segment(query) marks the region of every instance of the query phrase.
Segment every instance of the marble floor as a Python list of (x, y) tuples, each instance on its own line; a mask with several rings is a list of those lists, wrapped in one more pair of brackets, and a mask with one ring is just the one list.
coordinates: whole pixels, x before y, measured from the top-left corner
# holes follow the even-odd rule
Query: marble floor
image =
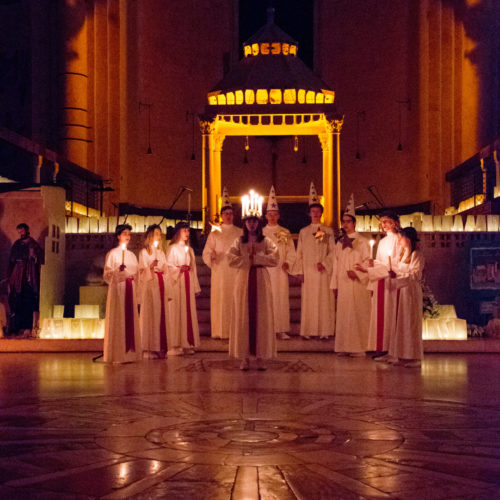
[(500, 354), (429, 354), (420, 369), (393, 367), (362, 358), (344, 358), (329, 354), (286, 353), (270, 364), (268, 371), (239, 372), (237, 363), (218, 352), (117, 366), (92, 363), (92, 354), (0, 354), (0, 499), (126, 499), (325, 499), (394, 498), (407, 499), (500, 499)]

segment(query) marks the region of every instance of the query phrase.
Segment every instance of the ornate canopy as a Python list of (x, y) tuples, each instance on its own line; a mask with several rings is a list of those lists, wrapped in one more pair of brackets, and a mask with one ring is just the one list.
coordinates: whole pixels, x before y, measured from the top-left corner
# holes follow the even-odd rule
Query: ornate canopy
[[(305, 65), (298, 57), (298, 43), (274, 24), (274, 9), (268, 8), (267, 24), (243, 44), (244, 56), (207, 95), (208, 102), (201, 120), (201, 128), (203, 136), (203, 184), (204, 226), (218, 214), (221, 191), (221, 155), (223, 142), (226, 136), (318, 135), (323, 151), (323, 194), (325, 206), (325, 223), (337, 225), (340, 211), (340, 179), (339, 136), (343, 119), (336, 109), (334, 91)], [(209, 165), (207, 180), (206, 164), (207, 156)]]

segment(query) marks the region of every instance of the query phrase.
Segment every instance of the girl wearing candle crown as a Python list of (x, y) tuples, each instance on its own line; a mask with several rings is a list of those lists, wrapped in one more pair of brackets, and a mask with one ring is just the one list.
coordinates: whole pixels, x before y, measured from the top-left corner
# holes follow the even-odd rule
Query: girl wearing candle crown
[(117, 225), (115, 233), (118, 240), (118, 246), (109, 252), (106, 257), (103, 277), (108, 286), (105, 323), (104, 354), (103, 358), (105, 362), (119, 363), (136, 361), (140, 359), (142, 351), (141, 347), (136, 292), (138, 273), (138, 264), (137, 259), (133, 252), (126, 249), (130, 239), (131, 226), (127, 224)]
[(399, 252), (392, 272), (390, 272), (392, 286), (396, 289), (397, 299), (397, 316), (395, 332), (389, 347), (389, 354), (397, 361), (393, 364), (408, 367), (419, 367), (423, 356), (422, 327), (422, 314), (423, 302), (421, 281), (424, 264), (423, 256), (416, 247), (418, 240), (416, 230), (412, 227), (405, 227), (399, 233)]
[(169, 314), (171, 323), (172, 333), (169, 338), (169, 354), (183, 353), (188, 354), (194, 354), (194, 350), (199, 344), (199, 330), (195, 297), (201, 291), (197, 276), (195, 254), (189, 244), (189, 223), (181, 222), (175, 226), (174, 235), (167, 249), (166, 258), (170, 271), (170, 277), (172, 281), (172, 299), (169, 303)]
[(249, 360), (251, 356), (257, 358), (257, 369), (266, 370), (265, 360), (276, 357), (276, 338), (273, 325), (272, 294), (271, 284), (267, 267), (277, 266), (279, 259), (279, 254), (276, 245), (268, 238), (263, 235), (261, 218), (262, 212), (262, 198), (252, 191), (249, 198), (242, 199), (243, 235), (234, 242), (228, 252), (229, 265), (237, 269), (234, 290), (234, 299), (231, 317), (231, 323), (229, 349), (229, 355), (241, 360), (240, 370), (249, 370)]
[(144, 357), (165, 357), (169, 345), (168, 338), (171, 333), (168, 322), (168, 302), (171, 298), (170, 284), (168, 277), (168, 267), (165, 255), (161, 247), (162, 232), (159, 225), (154, 224), (147, 228), (144, 246), (139, 255), (139, 286), (140, 320), (143, 353)]

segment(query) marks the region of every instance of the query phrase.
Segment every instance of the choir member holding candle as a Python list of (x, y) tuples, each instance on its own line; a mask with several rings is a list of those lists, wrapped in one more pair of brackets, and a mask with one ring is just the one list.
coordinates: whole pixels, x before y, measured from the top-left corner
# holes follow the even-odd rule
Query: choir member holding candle
[(369, 262), (368, 267), (361, 265), (356, 266), (357, 270), (368, 274), (369, 281), (368, 288), (372, 293), (372, 299), (371, 316), (368, 341), (368, 350), (377, 352), (376, 360), (389, 362), (393, 361), (392, 357), (388, 354), (391, 338), (394, 334), (396, 322), (396, 292), (390, 285), (389, 273), (397, 256), (398, 246), (399, 217), (391, 211), (385, 211), (380, 216), (380, 224), (385, 236), (381, 239), (377, 249), (376, 259)]
[(162, 235), (160, 226), (155, 224), (148, 227), (145, 236), (144, 246), (139, 255), (139, 287), (140, 321), (143, 354), (145, 358), (156, 357), (164, 357), (172, 340), (167, 338), (172, 334), (168, 319), (168, 302), (171, 298), (170, 285), (168, 277), (168, 267), (165, 255), (161, 247)]
[(139, 324), (136, 291), (138, 275), (138, 264), (136, 256), (127, 247), (130, 240), (131, 226), (127, 224), (117, 225), (115, 233), (118, 240), (118, 246), (109, 252), (106, 257), (103, 278), (108, 285), (108, 291), (106, 309), (104, 347), (104, 354), (103, 358), (105, 362), (120, 363), (136, 361), (140, 359), (142, 353)]
[(300, 335), (306, 340), (313, 336), (325, 339), (334, 335), (335, 325), (335, 299), (330, 289), (330, 283), (332, 272), (332, 263), (335, 246), (332, 229), (321, 223), (323, 209), (313, 183), (311, 181), (309, 199), (309, 215), (312, 223), (300, 230), (295, 264), (293, 274), (297, 274), (302, 283)]
[(355, 230), (356, 223), (354, 199), (352, 194), (348, 205), (342, 216), (342, 227), (344, 234), (337, 243), (334, 255), (332, 276), (330, 285), (337, 300), (336, 332), (335, 341), (335, 351), (340, 355), (363, 356), (368, 349), (368, 335), (370, 320), (371, 297), (366, 287), (368, 280), (368, 275), (355, 269), (358, 264), (366, 265), (371, 257), (369, 241)]
[(211, 316), (211, 337), (225, 339), (229, 338), (230, 323), (227, 317), (227, 306), (232, 302), (236, 269), (229, 266), (227, 252), (236, 239), (241, 236), (242, 230), (233, 224), (233, 208), (226, 188), (223, 189), (221, 214), (222, 224), (214, 226), (206, 241), (202, 256), (205, 263), (211, 270), (210, 312)]
[(273, 241), (263, 235), (261, 218), (262, 212), (262, 197), (251, 191), (248, 203), (242, 200), (242, 213), (244, 224), (243, 235), (234, 242), (228, 252), (229, 265), (237, 269), (236, 279), (234, 285), (234, 298), (231, 316), (231, 325), (229, 349), (229, 355), (241, 360), (240, 370), (248, 370), (250, 357), (255, 357), (257, 362), (257, 369), (262, 370), (266, 369), (265, 360), (276, 357), (276, 338), (273, 326), (273, 304), (271, 283), (267, 267), (277, 266), (279, 258), (278, 250)]
[(199, 330), (195, 296), (201, 291), (197, 276), (195, 254), (189, 244), (189, 224), (185, 222), (180, 222), (175, 227), (174, 235), (167, 249), (166, 258), (172, 283), (172, 299), (169, 303), (169, 311), (172, 333), (168, 340), (173, 343), (169, 347), (173, 354), (181, 348), (185, 354), (194, 354), (194, 350), (199, 344)]
[(422, 312), (423, 302), (421, 281), (424, 264), (424, 259), (420, 251), (416, 248), (418, 240), (416, 230), (412, 227), (406, 227), (399, 232), (399, 252), (393, 269), (390, 273), (392, 285), (396, 290), (397, 298), (397, 316), (395, 333), (389, 347), (389, 353), (393, 359), (399, 360), (393, 364), (409, 367), (419, 367), (423, 356), (422, 327)]

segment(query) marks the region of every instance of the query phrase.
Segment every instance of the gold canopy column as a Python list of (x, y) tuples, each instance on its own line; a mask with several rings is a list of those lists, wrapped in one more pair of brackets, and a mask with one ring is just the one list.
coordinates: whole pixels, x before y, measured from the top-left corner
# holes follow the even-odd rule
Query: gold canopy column
[(332, 156), (333, 148), (333, 135), (331, 131), (318, 135), (321, 144), (323, 156), (323, 179), (324, 219), (324, 223), (329, 226), (333, 224), (335, 228), (334, 209), (334, 201), (333, 196), (334, 188), (333, 183), (334, 183), (333, 160)]
[(209, 211), (208, 215), (210, 220), (214, 220), (214, 217), (219, 214), (219, 201), (221, 197), (221, 159), (222, 147), (225, 137), (225, 136), (212, 131), (211, 131), (208, 137), (210, 154), (209, 161), (209, 188), (208, 197)]

